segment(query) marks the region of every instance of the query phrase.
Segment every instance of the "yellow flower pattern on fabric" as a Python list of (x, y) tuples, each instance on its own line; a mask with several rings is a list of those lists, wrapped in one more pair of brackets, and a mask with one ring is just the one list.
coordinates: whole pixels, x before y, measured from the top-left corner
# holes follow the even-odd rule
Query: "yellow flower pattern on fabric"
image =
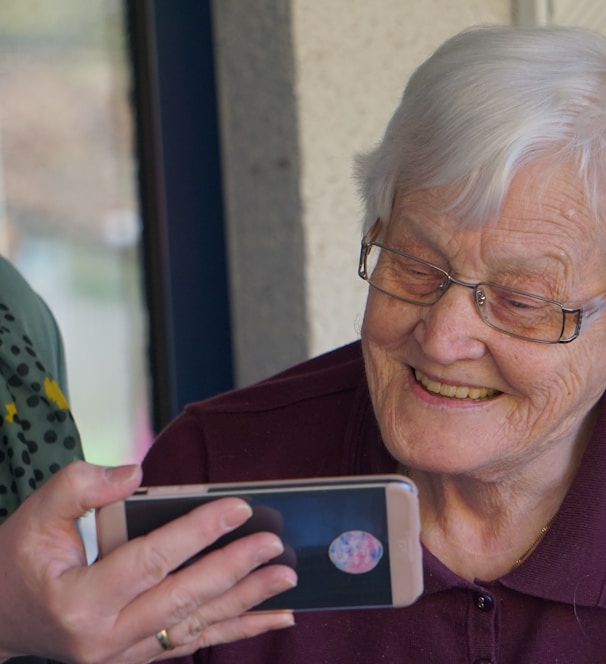
[(69, 406), (67, 401), (56, 381), (49, 378), (50, 377), (45, 377), (44, 382), (44, 390), (47, 397), (60, 408), (64, 410), (68, 410)]
[[(2, 430), (0, 456), (0, 525), (28, 497), (64, 466), (84, 457), (78, 431), (68, 405), (61, 378), (65, 376), (60, 337), (48, 309), (34, 292), (13, 291), (9, 275), (8, 285), (3, 278), (7, 267), (0, 256), (0, 280), (4, 284), (0, 302), (0, 414), (0, 425)], [(18, 315), (1, 299), (7, 294), (14, 295), (19, 301)], [(39, 328), (50, 332), (33, 339), (28, 332)], [(47, 372), (46, 367), (56, 367), (57, 376)]]
[(17, 413), (17, 409), (14, 401), (9, 403), (5, 404), (5, 409), (7, 414), (3, 417), (6, 422), (12, 423), (14, 422), (14, 418)]

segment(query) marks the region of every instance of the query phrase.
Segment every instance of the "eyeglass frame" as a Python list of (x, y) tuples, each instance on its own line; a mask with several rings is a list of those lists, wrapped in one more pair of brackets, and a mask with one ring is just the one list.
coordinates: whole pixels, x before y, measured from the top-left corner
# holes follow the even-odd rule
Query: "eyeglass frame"
[[(510, 336), (535, 343), (551, 344), (570, 343), (578, 337), (582, 330), (586, 330), (597, 318), (597, 314), (603, 313), (606, 308), (606, 292), (596, 296), (585, 302), (575, 307), (569, 307), (558, 301), (542, 296), (488, 282), (481, 282), (474, 284), (457, 279), (438, 266), (397, 249), (369, 239), (372, 235), (376, 235), (378, 223), (376, 223), (362, 239), (358, 270), (358, 276), (375, 289), (393, 298), (413, 305), (429, 307), (437, 303), (447, 291), (453, 283), (471, 289), (474, 294), (474, 303), (480, 319), (488, 326)], [(483, 293), (480, 288), (482, 285), (498, 288), (516, 294), (534, 298), (558, 306), (562, 312), (562, 335), (566, 326), (566, 315), (578, 315), (574, 331), (569, 337), (552, 340), (536, 339), (505, 330), (491, 323), (482, 315), (479, 298)], [(389, 292), (373, 283), (366, 267), (367, 258), (370, 250), (374, 246), (415, 261), (441, 273), (445, 279), (444, 285), (437, 288), (439, 295), (434, 302), (426, 303), (410, 300)]]

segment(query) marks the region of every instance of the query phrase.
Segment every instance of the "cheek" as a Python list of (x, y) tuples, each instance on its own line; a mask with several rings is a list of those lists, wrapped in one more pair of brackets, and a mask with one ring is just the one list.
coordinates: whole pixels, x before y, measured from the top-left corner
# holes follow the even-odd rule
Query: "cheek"
[(606, 354), (600, 352), (596, 353), (594, 349), (604, 347), (605, 339), (599, 345), (587, 344), (581, 344), (581, 338), (579, 338), (579, 344), (574, 355), (570, 356), (568, 363), (562, 363), (560, 371), (560, 377), (562, 397), (569, 400), (573, 403), (582, 401), (591, 402), (589, 408), (600, 397), (606, 386)]
[(570, 346), (537, 346), (529, 347), (528, 352), (513, 352), (501, 361), (497, 361), (501, 373), (511, 388), (513, 395), (519, 399), (518, 406), (510, 416), (515, 420), (522, 419), (527, 427), (543, 426), (567, 423), (571, 424), (583, 418), (603, 392), (606, 373), (606, 363), (603, 359), (595, 357), (580, 345), (575, 349)]
[(380, 294), (371, 295), (367, 303), (361, 333), (362, 346), (369, 389), (376, 412), (392, 412), (393, 404), (388, 407), (387, 402), (394, 400), (399, 401), (405, 388), (406, 378), (402, 371), (402, 362), (406, 353), (406, 347), (416, 324), (416, 319), (410, 315), (414, 307), (408, 307), (391, 298), (385, 297)]
[(361, 335), (363, 340), (386, 351), (399, 346), (404, 342), (412, 332), (417, 319), (413, 314), (415, 307), (408, 305), (370, 289), (363, 320)]

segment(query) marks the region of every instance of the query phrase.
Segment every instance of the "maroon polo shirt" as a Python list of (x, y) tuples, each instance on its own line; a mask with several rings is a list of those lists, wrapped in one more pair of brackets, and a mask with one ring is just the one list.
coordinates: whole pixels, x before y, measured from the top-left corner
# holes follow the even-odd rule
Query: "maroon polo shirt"
[[(424, 553), (424, 594), (413, 606), (395, 609), (306, 612), (296, 614), (296, 627), (235, 643), (209, 648), (175, 662), (207, 664), (412, 664), (430, 662), (449, 664), (547, 664), (598, 664), (606, 659), (606, 410), (603, 406), (596, 427), (576, 478), (546, 536), (518, 569), (496, 580), (467, 581), (455, 575), (425, 548)], [(255, 385), (189, 405), (181, 415), (163, 431), (144, 462), (145, 484), (192, 483), (388, 473), (396, 471), (396, 463), (383, 447), (370, 402), (359, 343), (355, 343), (295, 367)]]

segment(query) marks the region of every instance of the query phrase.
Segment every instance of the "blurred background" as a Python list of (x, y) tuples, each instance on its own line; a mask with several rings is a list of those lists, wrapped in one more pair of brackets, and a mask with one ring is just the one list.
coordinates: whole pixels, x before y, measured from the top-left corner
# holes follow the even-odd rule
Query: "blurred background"
[(480, 23), (575, 24), (606, 32), (606, 4), (601, 0), (400, 0), (85, 0), (0, 0), (0, 252), (13, 261), (52, 308), (63, 332), (67, 353), (71, 403), (90, 462), (109, 464), (141, 459), (155, 434), (190, 401), (263, 378), (294, 363), (356, 339), (366, 290), (356, 275), (361, 211), (352, 176), (353, 155), (373, 147), (397, 103), (408, 76), (439, 43), (464, 27)]

